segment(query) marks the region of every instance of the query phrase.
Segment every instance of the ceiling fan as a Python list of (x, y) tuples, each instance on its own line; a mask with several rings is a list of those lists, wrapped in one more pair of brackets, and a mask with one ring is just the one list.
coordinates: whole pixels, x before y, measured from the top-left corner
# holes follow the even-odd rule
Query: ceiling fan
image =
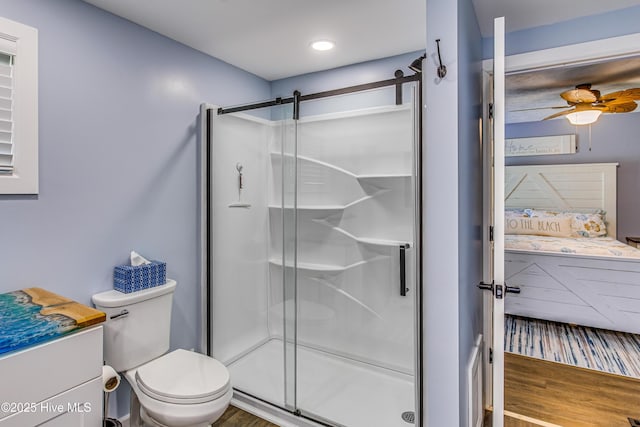
[(568, 106), (550, 107), (553, 108), (569, 108), (569, 110), (562, 111), (551, 115), (542, 120), (546, 120), (564, 116), (574, 125), (589, 124), (595, 122), (601, 113), (623, 113), (630, 112), (636, 109), (638, 105), (635, 101), (640, 99), (640, 88), (633, 88), (602, 95), (599, 90), (592, 89), (590, 83), (576, 85), (575, 89), (567, 90), (559, 95), (567, 102)]

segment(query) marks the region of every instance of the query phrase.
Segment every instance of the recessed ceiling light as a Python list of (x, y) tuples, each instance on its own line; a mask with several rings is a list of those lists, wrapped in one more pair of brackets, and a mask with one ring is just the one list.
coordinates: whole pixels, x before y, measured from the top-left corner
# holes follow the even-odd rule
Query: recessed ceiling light
[(325, 51), (333, 49), (335, 47), (335, 43), (331, 41), (327, 40), (319, 40), (312, 43), (311, 42), (311, 47), (315, 50), (321, 51)]

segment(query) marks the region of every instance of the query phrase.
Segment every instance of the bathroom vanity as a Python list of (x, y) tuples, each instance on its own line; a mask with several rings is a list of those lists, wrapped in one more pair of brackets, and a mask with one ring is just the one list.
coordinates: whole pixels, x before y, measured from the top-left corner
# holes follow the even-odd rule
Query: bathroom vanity
[(38, 288), (31, 288), (8, 294), (0, 294), (0, 350), (7, 350), (0, 357), (0, 427), (11, 427), (44, 426), (49, 427), (101, 426), (102, 420), (102, 395), (103, 329), (104, 313)]

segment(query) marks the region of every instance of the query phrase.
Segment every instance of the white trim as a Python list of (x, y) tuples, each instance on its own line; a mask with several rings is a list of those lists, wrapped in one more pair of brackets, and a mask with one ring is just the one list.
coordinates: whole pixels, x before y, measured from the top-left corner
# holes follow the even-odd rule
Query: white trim
[[(503, 16), (494, 20), (494, 109), (494, 124), (493, 189), (494, 193), (493, 206), (494, 211), (493, 270), (493, 279), (496, 287), (504, 285), (504, 178), (505, 170), (504, 165), (505, 135), (505, 20)], [(504, 421), (504, 298), (494, 298), (493, 305), (493, 409), (493, 427), (503, 427)]]
[[(467, 366), (467, 394), (468, 427), (483, 427), (484, 411), (482, 394), (483, 388), (483, 375), (482, 334), (478, 335)], [(474, 408), (477, 410), (476, 417), (474, 420)]]
[[(491, 283), (493, 279), (493, 253), (489, 235), (490, 231), (489, 227), (493, 225), (492, 214), (492, 201), (493, 197), (492, 170), (493, 159), (492, 144), (493, 137), (488, 105), (493, 103), (493, 87), (492, 76), (487, 72), (483, 70), (483, 140), (482, 144), (483, 148), (483, 246), (483, 282)], [(493, 384), (491, 380), (493, 376), (492, 372), (493, 366), (490, 362), (490, 353), (493, 340), (492, 326), (493, 296), (490, 292), (483, 292), (483, 358), (484, 370), (483, 374), (484, 386), (484, 409), (492, 407)]]
[[(505, 70), (506, 74), (520, 73), (562, 66), (593, 63), (611, 59), (628, 57), (640, 53), (640, 33), (639, 33), (570, 45), (507, 56), (505, 60)], [(485, 59), (482, 65), (484, 71), (493, 72), (493, 59)]]
[(633, 34), (554, 48), (539, 51), (508, 56), (506, 60), (506, 73), (525, 72), (567, 65), (586, 64), (633, 55), (640, 51), (640, 33)]
[(17, 55), (17, 47), (16, 38), (8, 34), (0, 33), (0, 53), (11, 55)]
[(527, 423), (532, 424), (543, 427), (562, 427), (562, 426), (555, 424), (547, 422), (523, 415), (509, 411), (505, 411), (504, 414), (509, 417), (515, 419), (523, 421)]
[(14, 153), (13, 174), (0, 176), (0, 194), (38, 194), (38, 33), (36, 29), (4, 18), (0, 18), (0, 37), (16, 41), (18, 59), (14, 65), (14, 106), (13, 111), (14, 131)]

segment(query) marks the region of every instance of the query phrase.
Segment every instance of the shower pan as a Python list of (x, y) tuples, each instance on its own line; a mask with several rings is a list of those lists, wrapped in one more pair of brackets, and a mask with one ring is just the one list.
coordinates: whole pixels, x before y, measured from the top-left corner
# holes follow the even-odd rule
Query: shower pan
[(295, 93), (292, 97), (224, 110), (203, 104), (203, 125), (207, 134), (205, 148), (206, 228), (206, 341), (209, 354), (227, 365), (236, 394), (260, 405), (271, 405), (323, 425), (357, 427), (404, 427), (419, 421), (421, 346), (419, 239), (420, 113), (420, 87), (418, 75), (312, 95)]

